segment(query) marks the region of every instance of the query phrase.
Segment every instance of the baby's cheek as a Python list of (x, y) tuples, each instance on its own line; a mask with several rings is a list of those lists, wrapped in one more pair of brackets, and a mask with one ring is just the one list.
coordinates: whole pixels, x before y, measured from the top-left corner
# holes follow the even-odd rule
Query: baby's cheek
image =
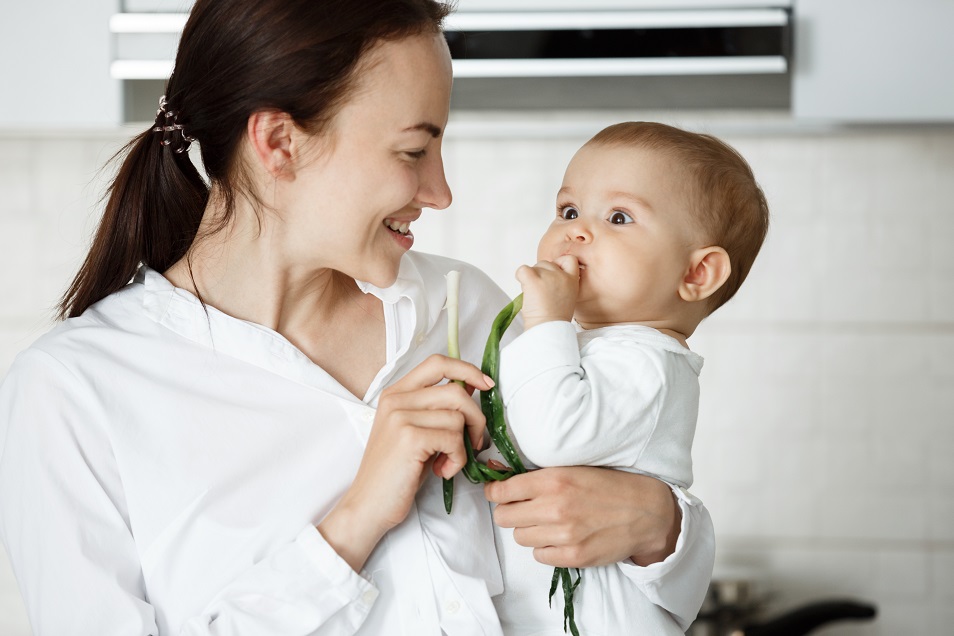
[(553, 253), (553, 245), (554, 241), (552, 225), (545, 233), (538, 244), (537, 253), (537, 261), (547, 260), (551, 260), (559, 255)]

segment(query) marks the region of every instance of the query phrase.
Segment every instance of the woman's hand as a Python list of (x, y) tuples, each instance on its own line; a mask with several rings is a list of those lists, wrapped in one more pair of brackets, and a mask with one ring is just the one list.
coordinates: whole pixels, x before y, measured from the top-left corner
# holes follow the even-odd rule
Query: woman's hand
[(670, 486), (651, 477), (609, 469), (589, 467), (543, 468), (484, 486), (488, 501), (498, 503), (493, 519), (499, 526), (514, 528), (514, 539), (518, 544), (534, 548), (534, 558), (544, 564), (562, 567), (583, 567), (611, 564), (631, 557), (636, 564), (645, 566), (663, 560), (674, 551), (681, 521)]
[[(473, 387), (483, 390), (490, 389), (494, 383), (472, 364), (440, 355), (432, 355), (393, 385), (383, 391), (363, 458), (351, 487), (317, 528), (328, 542), (357, 572), (385, 532), (404, 520), (434, 458), (441, 453), (440, 474), (446, 478), (453, 476), (465, 465), (466, 457), (463, 436), (465, 428), (475, 449), (482, 447), (485, 418), (470, 395)], [(443, 380), (461, 380), (469, 386), (465, 388)]]

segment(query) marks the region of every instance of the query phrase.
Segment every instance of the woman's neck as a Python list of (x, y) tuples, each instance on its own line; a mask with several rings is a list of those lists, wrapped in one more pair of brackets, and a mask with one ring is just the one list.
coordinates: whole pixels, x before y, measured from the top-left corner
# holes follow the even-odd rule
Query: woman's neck
[(314, 324), (315, 320), (334, 313), (339, 306), (361, 293), (352, 279), (317, 263), (303, 265), (293, 262), (273, 219), (262, 218), (261, 223), (249, 206), (238, 206), (229, 222), (220, 231), (212, 231), (221, 217), (221, 205), (210, 201), (196, 240), (184, 257), (163, 273), (173, 284), (194, 293), (207, 304), (231, 316), (265, 326), (281, 333), (295, 330), (295, 326), (302, 323)]
[(233, 317), (265, 326), (279, 333), (359, 399), (366, 394), (371, 383), (386, 360), (386, 341), (383, 304), (377, 297), (362, 292), (352, 278), (329, 268), (298, 266), (282, 256), (287, 253), (281, 241), (275, 239), (263, 220), (261, 229), (234, 222), (217, 233), (199, 235), (205, 237), (194, 244), (187, 255), (163, 273), (173, 284), (197, 295), (207, 304)]

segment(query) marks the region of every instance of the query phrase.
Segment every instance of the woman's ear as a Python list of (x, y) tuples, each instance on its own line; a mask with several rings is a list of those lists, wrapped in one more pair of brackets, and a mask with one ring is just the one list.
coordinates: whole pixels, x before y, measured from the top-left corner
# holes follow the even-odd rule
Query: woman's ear
[(247, 137), (254, 156), (260, 165), (267, 173), (276, 178), (280, 178), (289, 174), (286, 168), (291, 165), (292, 143), (294, 128), (294, 123), (288, 114), (277, 110), (267, 110), (252, 112), (247, 123)]
[(679, 287), (679, 294), (682, 299), (689, 302), (704, 300), (714, 294), (727, 280), (731, 272), (731, 264), (728, 254), (723, 248), (714, 246), (697, 249), (692, 253), (689, 267)]

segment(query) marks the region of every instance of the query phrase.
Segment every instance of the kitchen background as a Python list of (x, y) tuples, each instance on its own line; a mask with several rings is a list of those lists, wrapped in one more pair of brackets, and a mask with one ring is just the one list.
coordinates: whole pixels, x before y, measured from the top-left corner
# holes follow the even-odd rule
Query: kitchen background
[[(692, 77), (665, 86), (648, 77), (633, 102), (575, 106), (573, 110), (486, 103), (466, 107), (467, 86), (460, 86), (443, 151), (455, 201), (448, 211), (428, 213), (415, 227), (416, 249), (450, 255), (479, 265), (512, 295), (519, 291), (512, 273), (520, 263), (533, 262), (536, 240), (549, 221), (563, 169), (577, 147), (604, 125), (627, 118), (657, 120), (721, 136), (747, 156), (768, 197), (773, 217), (768, 241), (740, 295), (703, 324), (689, 344), (707, 359), (701, 380), (703, 397), (694, 452), (696, 481), (693, 491), (709, 505), (718, 534), (717, 579), (752, 581), (769, 617), (816, 599), (853, 598), (877, 605), (877, 621), (833, 624), (816, 632), (832, 636), (874, 636), (951, 633), (954, 615), (954, 257), (954, 89), (949, 88), (954, 50), (930, 62), (949, 66), (913, 87), (909, 83), (933, 51), (932, 25), (952, 25), (954, 5), (935, 1), (833, 3), (882, 16), (868, 25), (886, 43), (878, 25), (891, 25), (891, 47), (880, 46), (863, 70), (842, 69), (854, 47), (824, 45), (826, 29), (845, 23), (845, 7), (826, 15), (823, 1), (767, 3), (790, 9), (795, 38), (783, 84), (769, 82), (767, 104), (735, 103), (709, 81), (713, 107), (685, 101), (693, 91)], [(108, 113), (116, 125), (104, 124), (94, 91), (58, 91), (56, 100), (36, 102), (52, 82), (74, 82), (46, 61), (8, 55), (2, 48), (2, 72), (15, 80), (0, 87), (0, 378), (18, 353), (52, 325), (52, 308), (78, 266), (101, 208), (100, 198), (111, 171), (101, 166), (128, 138), (148, 125), (129, 123), (131, 92), (148, 93), (155, 83), (126, 84), (125, 113)], [(27, 636), (30, 632), (14, 578), (0, 550), (0, 635)], [(19, 3), (27, 23), (4, 11), (0, 42), (25, 25), (40, 27), (39, 14)], [(108, 19), (120, 3), (98, 0), (81, 9), (64, 5), (60, 19), (90, 19), (93, 4)], [(647, 9), (654, 2), (600, 2), (602, 7)], [(549, 7), (578, 8), (589, 3), (551, 1)], [(564, 79), (563, 91), (573, 94), (572, 80)]]

